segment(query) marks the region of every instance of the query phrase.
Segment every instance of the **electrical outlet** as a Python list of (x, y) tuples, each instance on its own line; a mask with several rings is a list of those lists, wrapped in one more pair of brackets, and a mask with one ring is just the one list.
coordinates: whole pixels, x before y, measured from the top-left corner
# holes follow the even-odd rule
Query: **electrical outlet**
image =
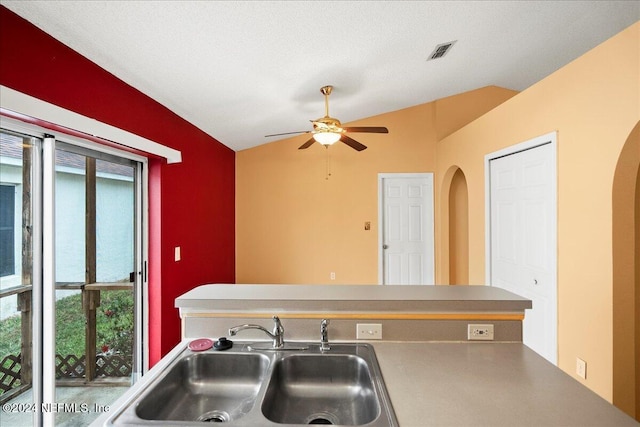
[(468, 340), (494, 340), (494, 324), (468, 324)]
[(376, 340), (382, 340), (382, 324), (357, 324), (356, 337), (357, 339)]
[(586, 361), (583, 360), (579, 358), (576, 358), (576, 374), (581, 378), (586, 380)]
[(331, 272), (330, 275), (330, 280), (335, 280), (336, 278), (336, 274), (335, 272)]

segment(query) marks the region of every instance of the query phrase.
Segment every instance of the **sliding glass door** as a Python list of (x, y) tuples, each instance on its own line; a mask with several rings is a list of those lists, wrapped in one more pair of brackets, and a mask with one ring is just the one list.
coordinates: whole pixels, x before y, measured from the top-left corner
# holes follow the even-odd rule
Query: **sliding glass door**
[[(33, 271), (39, 279), (32, 285), (25, 282), (24, 267), (21, 281), (9, 292), (2, 286), (2, 297), (11, 292), (21, 298), (33, 289), (33, 304), (21, 303), (33, 308), (33, 322), (22, 320), (21, 333), (31, 328), (33, 343), (33, 367), (25, 357), (29, 352), (0, 348), (7, 353), (16, 353), (21, 372), (32, 372), (35, 376), (31, 385), (23, 379), (17, 384), (25, 389), (32, 387), (32, 392), (12, 398), (31, 401), (39, 411), (35, 423), (85, 425), (109, 409), (109, 405), (127, 389), (142, 371), (144, 338), (142, 332), (144, 285), (143, 271), (145, 247), (143, 235), (144, 213), (145, 159), (66, 136), (38, 135), (30, 136), (2, 129), (3, 143), (11, 137), (22, 143), (33, 140), (38, 149), (34, 151), (35, 197), (30, 196), (35, 205), (36, 221), (43, 248), (35, 251), (36, 260), (40, 260), (42, 267)], [(7, 275), (15, 275), (15, 263), (10, 256), (21, 258), (25, 267), (25, 250), (16, 250), (16, 236), (28, 234), (29, 226), (6, 218), (18, 213), (15, 188), (11, 191), (3, 189), (9, 185), (8, 177), (0, 188), (0, 239), (2, 259), (0, 265)], [(22, 191), (23, 217), (27, 211), (24, 200), (28, 191)], [(16, 318), (18, 308), (6, 317)], [(21, 425), (16, 418), (11, 425)], [(3, 153), (9, 153), (3, 145)]]

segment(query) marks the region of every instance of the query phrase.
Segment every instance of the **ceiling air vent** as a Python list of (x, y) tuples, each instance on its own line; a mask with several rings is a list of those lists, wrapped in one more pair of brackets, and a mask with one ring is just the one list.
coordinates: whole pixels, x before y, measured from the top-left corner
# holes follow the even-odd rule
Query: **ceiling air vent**
[(457, 41), (452, 41), (450, 42), (444, 43), (437, 45), (433, 51), (429, 56), (428, 60), (432, 60), (436, 59), (441, 58), (447, 54), (451, 48), (456, 42)]

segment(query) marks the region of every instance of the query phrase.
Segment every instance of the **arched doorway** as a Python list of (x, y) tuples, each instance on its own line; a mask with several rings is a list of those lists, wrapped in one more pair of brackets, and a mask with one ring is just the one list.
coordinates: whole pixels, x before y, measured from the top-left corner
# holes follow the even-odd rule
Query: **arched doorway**
[(468, 230), (468, 191), (466, 178), (461, 169), (458, 169), (453, 176), (451, 183), (449, 194), (449, 258), (450, 262), (449, 267), (449, 284), (469, 284), (469, 278), (468, 263), (469, 253)]
[(443, 218), (442, 222), (444, 238), (443, 253), (444, 268), (443, 283), (447, 283), (452, 285), (469, 283), (469, 237), (468, 189), (465, 175), (459, 167), (453, 166), (447, 171), (443, 183), (442, 210)]
[(613, 223), (612, 232), (613, 272), (613, 404), (640, 421), (640, 261), (638, 257), (640, 250), (640, 121), (631, 132), (620, 154), (614, 177), (612, 200)]

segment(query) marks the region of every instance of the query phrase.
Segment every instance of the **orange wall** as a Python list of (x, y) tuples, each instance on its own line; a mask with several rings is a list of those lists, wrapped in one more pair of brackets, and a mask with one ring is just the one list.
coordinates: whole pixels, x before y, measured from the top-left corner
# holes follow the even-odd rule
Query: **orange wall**
[(465, 285), (469, 283), (468, 270), (468, 247), (469, 243), (468, 234), (468, 222), (469, 218), (468, 199), (468, 190), (465, 176), (459, 168), (453, 175), (448, 194), (449, 222), (449, 277), (447, 283)]
[(613, 403), (640, 421), (640, 256), (640, 181), (640, 122), (638, 122), (624, 146), (617, 165), (613, 183), (612, 207), (613, 217), (612, 241), (613, 281)]
[[(484, 155), (552, 131), (558, 131), (558, 241), (559, 367), (574, 375), (576, 356), (588, 362), (586, 385), (608, 400), (612, 400), (612, 186), (615, 169), (624, 143), (640, 118), (640, 23), (637, 23), (438, 143), (436, 177), (437, 201), (448, 187), (442, 185), (453, 166), (459, 166), (467, 177), (469, 211), (469, 281), (481, 285), (485, 280), (485, 232)], [(437, 257), (447, 250), (446, 233), (437, 227), (436, 244)]]
[[(236, 160), (236, 275), (238, 283), (330, 283), (329, 272), (336, 272), (336, 283), (377, 283), (377, 172), (435, 172), (436, 228), (436, 283), (449, 283), (449, 188), (458, 167), (465, 174), (468, 192), (468, 275), (470, 284), (485, 284), (485, 232), (484, 155), (553, 131), (558, 132), (558, 247), (559, 367), (573, 376), (577, 356), (588, 362), (587, 386), (611, 402), (613, 383), (613, 335), (612, 188), (614, 174), (623, 145), (640, 118), (640, 22), (636, 24), (519, 94), (495, 88), (486, 88), (361, 121), (356, 125), (387, 125), (390, 135), (363, 135), (359, 139), (370, 148), (360, 153), (338, 144), (328, 150), (332, 176), (325, 180), (326, 150), (316, 145), (305, 151), (296, 150), (306, 137), (292, 138), (237, 153)], [(371, 221), (372, 231), (364, 231), (363, 222)]]
[[(516, 92), (496, 87), (488, 87), (436, 101), (354, 122), (349, 125), (387, 126), (389, 135), (359, 134), (354, 137), (369, 148), (359, 153), (340, 142), (326, 149), (316, 143), (305, 151), (297, 149), (309, 136), (299, 136), (241, 151), (236, 153), (236, 283), (301, 283), (372, 284), (378, 281), (377, 173), (408, 172), (434, 172), (436, 165), (436, 143), (439, 136), (449, 134), (513, 96)], [(365, 232), (363, 224), (371, 221), (371, 230)], [(336, 272), (335, 282), (330, 280), (330, 272)], [(331, 174), (327, 179), (327, 163)]]

